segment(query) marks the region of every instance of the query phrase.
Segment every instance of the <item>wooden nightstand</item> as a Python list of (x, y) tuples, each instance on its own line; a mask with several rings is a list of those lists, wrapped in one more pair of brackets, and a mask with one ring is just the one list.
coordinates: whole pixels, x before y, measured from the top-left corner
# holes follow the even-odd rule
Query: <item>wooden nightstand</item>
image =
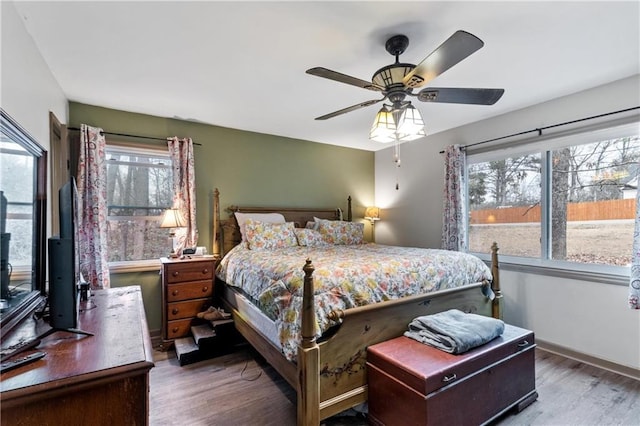
[(217, 263), (217, 259), (212, 256), (205, 256), (186, 259), (177, 259), (161, 258), (162, 266), (161, 270), (162, 280), (162, 343), (163, 349), (168, 349), (175, 339), (191, 335), (191, 326), (198, 323), (197, 313), (204, 311), (211, 305), (214, 291), (214, 274)]

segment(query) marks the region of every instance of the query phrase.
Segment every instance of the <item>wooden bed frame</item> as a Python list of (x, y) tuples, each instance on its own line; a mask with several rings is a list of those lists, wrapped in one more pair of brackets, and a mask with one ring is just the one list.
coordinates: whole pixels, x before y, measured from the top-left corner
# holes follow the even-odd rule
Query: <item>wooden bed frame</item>
[[(289, 362), (277, 347), (247, 321), (233, 303), (232, 290), (223, 284), (221, 297), (225, 309), (232, 313), (236, 328), (246, 339), (297, 391), (297, 425), (317, 425), (324, 419), (367, 401), (367, 385), (365, 363), (367, 346), (400, 336), (404, 333), (409, 322), (416, 317), (455, 308), (497, 318), (502, 318), (503, 297), (500, 290), (497, 244), (492, 245), (492, 266), (493, 282), (476, 283), (459, 288), (438, 291), (332, 313), (334, 319), (341, 319), (341, 324), (332, 336), (318, 343), (315, 338), (315, 318), (313, 298), (313, 260), (308, 258), (302, 267), (305, 274), (302, 319), (302, 339), (298, 350), (297, 363)], [(315, 216), (327, 219), (339, 219), (340, 209), (274, 208), (233, 206), (227, 209), (231, 219), (224, 221), (220, 220), (219, 193), (217, 189), (213, 192), (213, 254), (220, 257), (241, 240), (233, 212), (281, 212), (287, 221), (292, 221), (302, 227)], [(351, 220), (351, 200), (349, 196), (346, 220)], [(491, 287), (495, 297), (491, 300), (485, 296)]]

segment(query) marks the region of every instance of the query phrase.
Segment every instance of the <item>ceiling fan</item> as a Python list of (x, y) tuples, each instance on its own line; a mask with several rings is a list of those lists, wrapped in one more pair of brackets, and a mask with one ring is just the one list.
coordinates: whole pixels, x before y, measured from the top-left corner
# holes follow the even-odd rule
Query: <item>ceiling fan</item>
[(457, 31), (417, 65), (400, 62), (399, 57), (408, 47), (409, 39), (404, 35), (395, 35), (388, 39), (385, 45), (387, 52), (395, 57), (395, 63), (381, 68), (374, 73), (371, 82), (367, 81), (321, 67), (309, 68), (306, 73), (370, 90), (379, 92), (384, 96), (380, 99), (370, 100), (317, 117), (316, 120), (325, 120), (365, 107), (370, 106), (388, 99), (392, 102), (391, 111), (400, 111), (410, 106), (410, 101), (404, 101), (407, 96), (414, 97), (423, 102), (449, 103), (487, 105), (492, 105), (499, 100), (504, 93), (504, 89), (479, 88), (444, 88), (428, 87), (416, 92), (413, 90), (423, 86), (482, 47), (484, 43), (477, 37), (467, 32), (461, 30)]

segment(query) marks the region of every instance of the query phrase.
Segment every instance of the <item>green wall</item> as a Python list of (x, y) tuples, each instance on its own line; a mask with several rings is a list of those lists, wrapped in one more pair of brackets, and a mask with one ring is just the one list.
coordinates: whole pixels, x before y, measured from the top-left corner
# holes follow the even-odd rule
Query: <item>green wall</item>
[[(220, 191), (221, 215), (226, 218), (225, 208), (231, 205), (315, 207), (339, 207), (346, 211), (348, 195), (352, 197), (354, 220), (361, 220), (366, 206), (374, 203), (374, 152), (334, 146), (307, 141), (245, 131), (174, 119), (139, 114), (71, 102), (69, 106), (69, 127), (78, 127), (83, 124), (99, 127), (108, 132), (132, 134), (162, 138), (173, 136), (190, 137), (201, 146), (194, 146), (195, 155), (197, 220), (199, 235), (198, 245), (207, 247), (211, 253), (211, 194), (215, 187)], [(160, 279), (156, 272), (111, 273), (112, 287), (137, 284), (142, 287), (149, 328), (154, 331), (160, 328)], [(111, 136), (107, 135), (107, 141), (112, 140), (156, 145), (164, 142)], [(366, 227), (365, 236), (370, 235)]]
[(143, 302), (144, 303), (147, 322), (150, 330), (160, 330), (161, 326), (161, 283), (159, 273), (160, 263), (159, 261), (157, 269), (136, 272), (114, 273), (110, 273), (111, 287), (120, 287), (136, 285), (141, 287)]

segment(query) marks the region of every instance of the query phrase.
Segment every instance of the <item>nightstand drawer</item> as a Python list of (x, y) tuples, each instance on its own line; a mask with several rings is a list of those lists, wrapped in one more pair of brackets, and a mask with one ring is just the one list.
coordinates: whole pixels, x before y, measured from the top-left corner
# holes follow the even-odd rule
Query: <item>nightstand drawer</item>
[(191, 299), (194, 299), (213, 296), (213, 280), (203, 280), (203, 281), (199, 281), (181, 284), (172, 284), (167, 286), (167, 293), (166, 297), (168, 302), (173, 302)]
[(167, 339), (174, 339), (186, 336), (190, 334), (191, 327), (193, 319), (190, 318), (180, 320), (170, 321), (167, 324)]
[(187, 301), (168, 303), (167, 306), (167, 320), (170, 321), (185, 318), (191, 318), (196, 317), (197, 313), (204, 311), (211, 305), (210, 299), (196, 299)]
[(204, 280), (213, 280), (214, 268), (214, 262), (206, 261), (208, 262), (193, 262), (177, 263), (169, 265), (167, 269), (167, 278), (166, 276), (167, 283), (171, 283)]

